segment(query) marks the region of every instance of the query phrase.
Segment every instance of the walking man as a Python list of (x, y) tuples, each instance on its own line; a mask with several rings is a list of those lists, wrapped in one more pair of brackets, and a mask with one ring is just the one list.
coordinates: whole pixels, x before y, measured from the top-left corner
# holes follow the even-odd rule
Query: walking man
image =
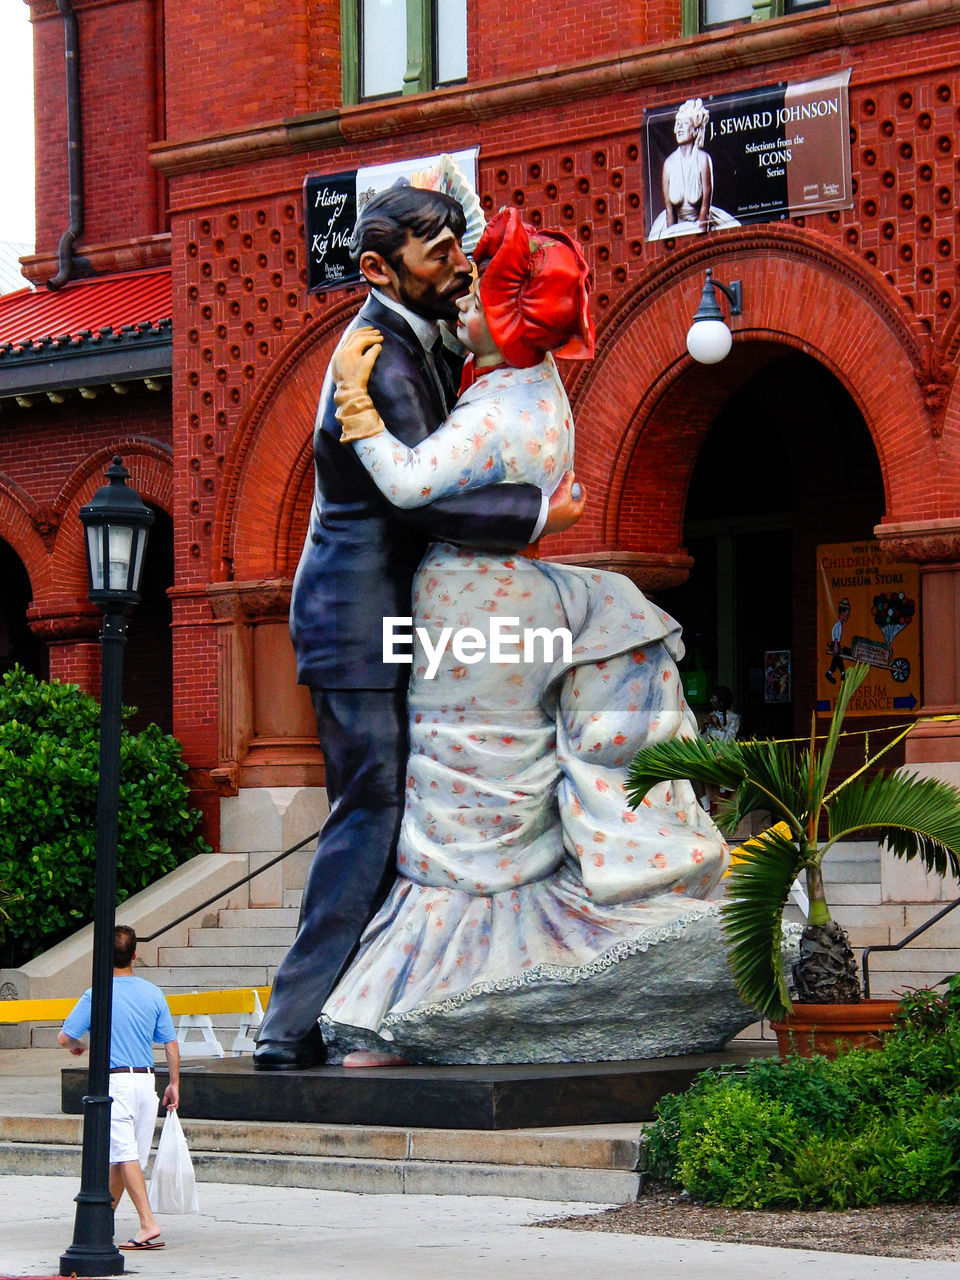
[[(114, 1210), (126, 1189), (139, 1217), (139, 1230), (117, 1248), (131, 1251), (162, 1248), (161, 1229), (149, 1205), (143, 1172), (148, 1160), (158, 1109), (153, 1062), (153, 1043), (163, 1043), (170, 1080), (162, 1099), (168, 1111), (179, 1106), (179, 1050), (173, 1023), (163, 994), (156, 986), (132, 973), (137, 941), (135, 930), (127, 926), (117, 926), (114, 935), (114, 966), (110, 1058), (110, 1187)], [(87, 1048), (80, 1040), (89, 1031), (91, 1018), (91, 990), (87, 989), (64, 1023), (57, 1040), (75, 1056), (81, 1056)]]

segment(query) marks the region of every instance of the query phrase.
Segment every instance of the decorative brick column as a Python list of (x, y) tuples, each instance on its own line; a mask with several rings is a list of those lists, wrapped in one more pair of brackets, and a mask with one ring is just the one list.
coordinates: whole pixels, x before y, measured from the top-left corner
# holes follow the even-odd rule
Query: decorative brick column
[[(316, 723), (308, 690), (297, 685), (294, 656), (287, 626), (292, 580), (276, 579), (211, 584), (206, 590), (217, 626), (217, 763), (209, 775), (220, 796), (220, 851), (247, 854), (252, 872), (319, 828), (327, 813), (322, 757), (316, 737)], [(281, 906), (285, 889), (302, 888), (313, 853), (311, 845), (250, 882), (250, 905)]]
[(233, 795), (242, 787), (322, 786), (324, 779), (312, 705), (307, 690), (297, 685), (293, 652), (287, 628), (292, 581), (287, 578), (249, 582), (214, 583), (207, 590), (218, 629), (218, 762), (211, 775), (222, 797)]
[(99, 700), (101, 651), (99, 641), (102, 616), (92, 605), (85, 601), (53, 607), (31, 606), (27, 612), (27, 621), (32, 633), (48, 645), (49, 679), (77, 685), (87, 693)]

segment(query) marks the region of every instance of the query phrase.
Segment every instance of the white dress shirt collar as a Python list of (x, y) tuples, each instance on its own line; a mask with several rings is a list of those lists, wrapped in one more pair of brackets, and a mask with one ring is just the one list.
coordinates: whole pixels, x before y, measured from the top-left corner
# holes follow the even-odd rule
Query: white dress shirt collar
[(376, 288), (371, 288), (372, 295), (384, 306), (400, 315), (413, 331), (426, 352), (431, 352), (440, 333), (440, 327), (438, 323), (423, 317), (413, 312), (402, 304), (389, 297)]

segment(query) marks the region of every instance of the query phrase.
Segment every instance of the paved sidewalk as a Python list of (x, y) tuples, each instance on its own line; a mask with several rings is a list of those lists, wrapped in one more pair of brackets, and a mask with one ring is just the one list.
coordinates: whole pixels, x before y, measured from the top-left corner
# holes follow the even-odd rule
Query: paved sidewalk
[[(366, 1195), (350, 1192), (203, 1182), (198, 1187), (201, 1215), (161, 1218), (167, 1248), (148, 1254), (125, 1254), (126, 1274), (159, 1280), (257, 1280), (278, 1275), (290, 1280), (513, 1280), (629, 1280), (642, 1274), (667, 1280), (805, 1280), (826, 1268), (833, 1280), (957, 1280), (956, 1264), (850, 1255), (536, 1227), (538, 1221), (598, 1210), (606, 1205), (477, 1196)], [(50, 1276), (73, 1238), (77, 1176), (0, 1175), (0, 1276)], [(0, 1050), (0, 1115), (59, 1115), (59, 1070), (68, 1057), (60, 1050)], [(131, 1235), (138, 1224), (128, 1203), (123, 1203), (117, 1216), (117, 1239)]]
[[(802, 1280), (824, 1271), (837, 1280), (957, 1280), (956, 1264), (867, 1257), (541, 1228), (529, 1224), (587, 1206), (488, 1198), (377, 1195), (202, 1183), (200, 1189), (201, 1215), (161, 1218), (167, 1248), (153, 1253), (125, 1255), (128, 1274), (167, 1280), (172, 1274), (191, 1280), (251, 1280), (279, 1276), (295, 1280), (529, 1280), (606, 1280), (651, 1275), (663, 1280)], [(73, 1239), (75, 1179), (8, 1176), (0, 1179), (0, 1275), (49, 1276), (55, 1271), (60, 1255)], [(118, 1239), (130, 1234), (136, 1221), (128, 1206), (121, 1207), (117, 1221)]]

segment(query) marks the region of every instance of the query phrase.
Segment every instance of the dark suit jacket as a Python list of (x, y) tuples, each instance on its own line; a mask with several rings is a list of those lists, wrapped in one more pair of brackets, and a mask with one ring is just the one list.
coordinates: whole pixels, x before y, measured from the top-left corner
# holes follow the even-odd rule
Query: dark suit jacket
[[(483, 549), (518, 549), (528, 544), (541, 509), (541, 492), (535, 485), (503, 484), (441, 500), (416, 510), (399, 510), (388, 503), (367, 474), (352, 447), (340, 443), (340, 425), (334, 416), (333, 381), (328, 369), (320, 398), (314, 435), (315, 489), (308, 533), (293, 585), (290, 621), (300, 683), (316, 688), (405, 688), (411, 667), (382, 661), (383, 617), (411, 615), (412, 579), (429, 542), (437, 540)], [(350, 328), (374, 324), (385, 339), (370, 379), (369, 394), (390, 432), (409, 447), (420, 443), (440, 425), (448, 411), (417, 337), (400, 315), (370, 296)]]

